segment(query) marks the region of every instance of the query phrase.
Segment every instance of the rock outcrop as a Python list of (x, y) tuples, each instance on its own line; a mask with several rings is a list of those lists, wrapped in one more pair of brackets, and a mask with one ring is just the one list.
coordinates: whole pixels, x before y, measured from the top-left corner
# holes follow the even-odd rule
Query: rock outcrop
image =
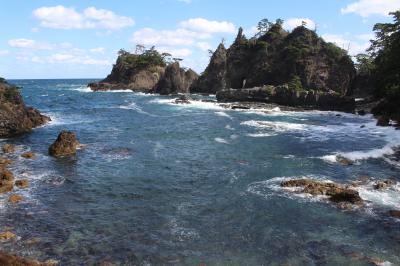
[(2, 251), (0, 251), (0, 265), (17, 266), (46, 266), (46, 264), (41, 263), (35, 260), (28, 259), (24, 258), (14, 255), (6, 253)]
[(185, 71), (183, 68), (181, 68), (178, 62), (174, 62), (176, 63), (169, 64), (165, 69), (164, 75), (160, 79), (155, 88), (155, 92), (161, 94), (166, 95), (179, 92), (180, 93), (189, 93), (189, 88), (193, 81), (197, 80), (198, 76), (194, 71), (190, 69)]
[(326, 92), (333, 91), (341, 95), (347, 95), (351, 94), (352, 83), (355, 76), (355, 68), (351, 59), (344, 50), (331, 43), (327, 43), (314, 32), (302, 26), (296, 28), (290, 33), (282, 29), (281, 23), (277, 22), (271, 26), (268, 32), (258, 38), (254, 37), (249, 40), (244, 36), (241, 28), (232, 46), (227, 49), (221, 44), (214, 53), (208, 66), (204, 72), (191, 87), (191, 92), (202, 92), (215, 93), (220, 90), (258, 87), (265, 85), (282, 85), (290, 82), (294, 79), (298, 79), (302, 87), (306, 89)]
[(62, 131), (58, 136), (56, 140), (53, 144), (50, 145), (49, 150), (49, 155), (56, 157), (62, 157), (76, 154), (77, 147), (79, 146), (79, 143), (74, 132), (66, 131)]
[(120, 51), (118, 58), (110, 74), (103, 80), (97, 83), (91, 83), (87, 85), (94, 91), (121, 90), (129, 90), (148, 93), (152, 93), (156, 92), (161, 94), (184, 93), (188, 92), (190, 85), (199, 77), (192, 69), (186, 70), (180, 67), (179, 62), (170, 63), (164, 58), (168, 55), (158, 53), (154, 48), (143, 52), (142, 54), (134, 54), (124, 51)]
[(18, 88), (14, 86), (7, 83), (4, 79), (0, 78), (0, 137), (12, 137), (24, 133), (31, 131), (34, 128), (42, 125), (50, 121), (50, 118), (39, 113), (39, 111), (31, 107), (27, 107), (24, 102)]
[(218, 101), (221, 102), (252, 102), (250, 101), (269, 103), (274, 103), (287, 106), (324, 110), (337, 111), (353, 111), (355, 107), (355, 102), (354, 98), (346, 96), (342, 96), (339, 94), (332, 91), (328, 92), (309, 90), (298, 90), (290, 88), (286, 85), (280, 86), (268, 86), (246, 89), (230, 89), (218, 91), (216, 95)]
[(295, 179), (291, 180), (285, 181), (281, 183), (281, 187), (298, 187), (302, 188), (301, 192), (310, 194), (315, 196), (319, 195), (323, 195), (328, 196), (330, 201), (339, 204), (344, 203), (357, 204), (361, 204), (363, 201), (358, 192), (355, 190), (337, 183), (327, 182), (318, 181), (310, 179)]

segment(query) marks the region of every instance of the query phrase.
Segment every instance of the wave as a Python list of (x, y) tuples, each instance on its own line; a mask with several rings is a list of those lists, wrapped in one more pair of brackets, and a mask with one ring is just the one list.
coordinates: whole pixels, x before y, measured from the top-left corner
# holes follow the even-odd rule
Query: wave
[(306, 129), (306, 126), (303, 124), (290, 123), (284, 122), (263, 121), (249, 120), (251, 121), (247, 121), (241, 122), (241, 126), (242, 125), (264, 129), (269, 129), (274, 131), (277, 132), (298, 131), (302, 131)]
[(152, 114), (145, 111), (141, 108), (134, 102), (129, 103), (131, 104), (125, 105), (120, 105), (119, 107), (120, 109), (133, 110), (137, 111), (139, 113), (155, 117), (157, 117), (157, 115)]
[(232, 117), (228, 114), (226, 112), (218, 111), (219, 112), (215, 112), (215, 114), (222, 117), (226, 117), (230, 119), (232, 119)]
[(178, 98), (172, 98), (167, 99), (154, 99), (148, 102), (151, 102), (149, 103), (165, 104), (179, 107), (184, 108), (193, 108), (211, 110), (225, 110), (227, 109), (214, 102), (205, 101), (197, 100), (190, 100), (190, 104), (180, 104), (175, 102)]
[(91, 87), (85, 86), (79, 86), (81, 87), (71, 89), (71, 90), (81, 92), (87, 93), (90, 92), (94, 92), (89, 88)]

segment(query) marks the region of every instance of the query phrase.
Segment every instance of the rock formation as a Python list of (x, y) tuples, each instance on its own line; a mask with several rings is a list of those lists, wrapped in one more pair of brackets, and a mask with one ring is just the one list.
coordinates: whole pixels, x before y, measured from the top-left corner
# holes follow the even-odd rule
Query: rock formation
[(152, 49), (146, 50), (141, 54), (132, 54), (125, 51), (120, 51), (118, 58), (110, 74), (103, 80), (97, 83), (91, 83), (87, 85), (94, 91), (119, 90), (129, 90), (150, 93), (156, 92), (161, 94), (182, 93), (188, 92), (189, 88), (193, 81), (199, 77), (192, 69), (186, 70), (180, 67), (179, 62), (167, 63), (166, 56), (168, 55), (158, 53), (153, 47)]
[(58, 137), (54, 143), (50, 145), (49, 150), (49, 155), (56, 157), (61, 157), (75, 154), (78, 146), (79, 146), (79, 142), (77, 141), (75, 133), (68, 131), (62, 131), (58, 136)]
[(34, 128), (42, 125), (50, 121), (50, 118), (46, 116), (40, 114), (39, 111), (31, 107), (27, 107), (24, 102), (18, 88), (14, 86), (7, 83), (4, 79), (0, 78), (0, 137), (10, 137), (31, 131)]
[(327, 43), (314, 32), (303, 26), (297, 27), (290, 33), (283, 30), (281, 24), (277, 22), (271, 26), (267, 32), (258, 38), (254, 37), (249, 40), (245, 37), (240, 29), (235, 41), (227, 50), (222, 43), (214, 53), (206, 70), (191, 87), (191, 92), (201, 92), (216, 93), (220, 90), (250, 88), (271, 85), (276, 86), (293, 83), (298, 87), (321, 92), (334, 92), (341, 96), (350, 95), (353, 81), (355, 76), (355, 68), (351, 59), (344, 50), (331, 43)]
[(26, 259), (15, 255), (4, 253), (6, 252), (0, 251), (0, 265), (19, 266), (46, 266), (46, 264), (41, 263), (35, 260)]

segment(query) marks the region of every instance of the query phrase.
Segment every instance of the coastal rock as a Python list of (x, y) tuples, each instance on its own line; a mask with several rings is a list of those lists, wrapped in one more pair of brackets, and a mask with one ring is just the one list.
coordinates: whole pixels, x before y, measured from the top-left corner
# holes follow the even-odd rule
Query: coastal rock
[(227, 51), (224, 45), (221, 43), (213, 54), (209, 64), (202, 75), (191, 85), (190, 90), (191, 92), (200, 93), (207, 93), (214, 94), (218, 91), (226, 88), (226, 71)]
[(359, 194), (356, 190), (350, 189), (340, 184), (335, 183), (331, 182), (326, 182), (318, 181), (310, 179), (294, 179), (292, 180), (285, 181), (281, 183), (281, 187), (300, 187), (302, 188), (301, 192), (310, 194), (315, 196), (318, 195), (324, 195), (329, 196), (329, 200), (336, 203), (343, 203), (359, 204), (363, 202), (363, 201)]
[(15, 185), (19, 188), (27, 188), (29, 185), (29, 181), (26, 179), (20, 179), (22, 180), (17, 180), (15, 181)]
[(10, 159), (6, 158), (1, 158), (0, 156), (0, 168), (3, 168), (11, 164), (12, 162)]
[(179, 66), (179, 62), (170, 63), (164, 58), (168, 55), (158, 53), (153, 47), (140, 54), (134, 54), (124, 51), (120, 51), (118, 58), (110, 74), (103, 80), (97, 83), (89, 83), (88, 86), (94, 91), (121, 90), (129, 90), (148, 93), (156, 92), (161, 94), (182, 93), (188, 92), (188, 90), (193, 81), (197, 79), (198, 75), (191, 69), (185, 70)]
[(178, 104), (190, 104), (190, 102), (192, 99), (187, 95), (181, 95), (177, 100), (176, 98), (175, 103)]
[(390, 120), (388, 116), (378, 116), (377, 119), (377, 126), (389, 126), (390, 124)]
[(11, 144), (4, 144), (2, 148), (3, 152), (6, 153), (11, 153), (15, 152), (15, 145)]
[(23, 200), (23, 197), (21, 195), (13, 194), (9, 196), (8, 201), (9, 202), (13, 204), (15, 204)]
[(13, 182), (14, 178), (13, 173), (6, 169), (0, 169), (0, 194), (9, 192), (10, 191), (13, 189)]
[(24, 102), (18, 88), (14, 86), (9, 84), (0, 78), (0, 137), (12, 137), (24, 133), (31, 131), (34, 128), (42, 125), (50, 121), (50, 118), (39, 113), (39, 111), (31, 107), (27, 107)]
[(355, 77), (355, 69), (354, 64), (346, 51), (331, 43), (327, 43), (314, 32), (303, 26), (298, 27), (289, 33), (282, 28), (282, 24), (277, 22), (270, 27), (264, 35), (247, 39), (243, 34), (243, 29), (240, 28), (234, 43), (226, 50), (222, 43), (214, 53), (206, 70), (192, 86), (191, 91), (213, 93), (230, 88), (235, 89), (252, 88), (270, 84), (276, 86), (293, 82), (302, 87), (312, 90), (326, 92), (333, 91), (341, 96), (350, 95), (352, 91), (352, 83)]
[(186, 71), (180, 67), (179, 62), (175, 62), (168, 65), (165, 69), (165, 73), (157, 84), (155, 88), (155, 92), (160, 94), (165, 95), (176, 93), (189, 93), (189, 88), (193, 81), (197, 80), (198, 76), (195, 72), (190, 69)]
[(231, 89), (221, 90), (217, 92), (216, 97), (219, 102), (252, 102), (275, 103), (280, 105), (305, 108), (310, 109), (316, 109), (330, 111), (353, 111), (355, 107), (355, 101), (353, 97), (341, 96), (339, 94), (331, 92), (325, 92), (309, 90), (304, 90), (300, 91), (292, 88), (286, 85), (278, 86), (270, 86), (266, 86), (244, 89)]
[(34, 159), (36, 158), (36, 154), (32, 152), (26, 152), (22, 154), (21, 153), (21, 157), (22, 157), (26, 159)]
[(396, 181), (395, 180), (387, 179), (389, 180), (378, 181), (374, 184), (374, 188), (378, 190), (382, 189), (386, 189), (396, 184)]
[(45, 266), (45, 264), (43, 264), (35, 260), (26, 259), (15, 255), (4, 253), (6, 252), (0, 251), (0, 265), (9, 266)]
[(79, 142), (77, 141), (76, 136), (74, 132), (66, 131), (62, 131), (58, 136), (56, 140), (49, 148), (49, 154), (52, 156), (57, 157), (61, 157), (75, 154), (76, 152), (77, 147), (79, 146)]
[(339, 158), (338, 161), (338, 163), (344, 166), (347, 166), (355, 164), (353, 162), (353, 161), (350, 160), (346, 158)]

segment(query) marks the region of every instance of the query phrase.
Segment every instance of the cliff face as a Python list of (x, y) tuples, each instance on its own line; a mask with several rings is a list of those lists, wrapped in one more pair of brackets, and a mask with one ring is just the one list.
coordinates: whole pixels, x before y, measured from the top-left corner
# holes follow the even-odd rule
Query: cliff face
[(197, 79), (198, 75), (191, 69), (187, 71), (180, 67), (179, 62), (167, 63), (164, 58), (164, 55), (160, 54), (154, 49), (150, 49), (141, 54), (133, 54), (126, 52), (121, 52), (110, 74), (105, 79), (98, 83), (90, 83), (88, 86), (95, 91), (124, 89), (143, 92), (156, 92), (161, 94), (180, 93), (184, 93), (188, 92), (189, 88), (193, 81)]
[(41, 115), (39, 111), (31, 107), (27, 107), (24, 103), (22, 97), (19, 92), (17, 87), (9, 84), (2, 79), (0, 81), (0, 137), (10, 137), (27, 132), (28, 132), (34, 128), (44, 124), (51, 120), (48, 116)]
[(322, 91), (334, 91), (342, 95), (351, 95), (351, 88), (355, 73), (354, 64), (346, 52), (333, 44), (327, 43), (314, 32), (304, 27), (298, 27), (290, 33), (283, 30), (280, 24), (274, 24), (265, 35), (247, 40), (240, 29), (236, 39), (229, 49), (225, 49), (220, 45), (212, 57), (209, 65), (197, 82), (191, 86), (191, 92), (202, 92), (208, 88), (207, 92), (215, 93), (220, 90), (231, 88), (236, 89), (267, 85), (281, 85), (289, 82), (294, 78), (299, 78), (304, 88)]

